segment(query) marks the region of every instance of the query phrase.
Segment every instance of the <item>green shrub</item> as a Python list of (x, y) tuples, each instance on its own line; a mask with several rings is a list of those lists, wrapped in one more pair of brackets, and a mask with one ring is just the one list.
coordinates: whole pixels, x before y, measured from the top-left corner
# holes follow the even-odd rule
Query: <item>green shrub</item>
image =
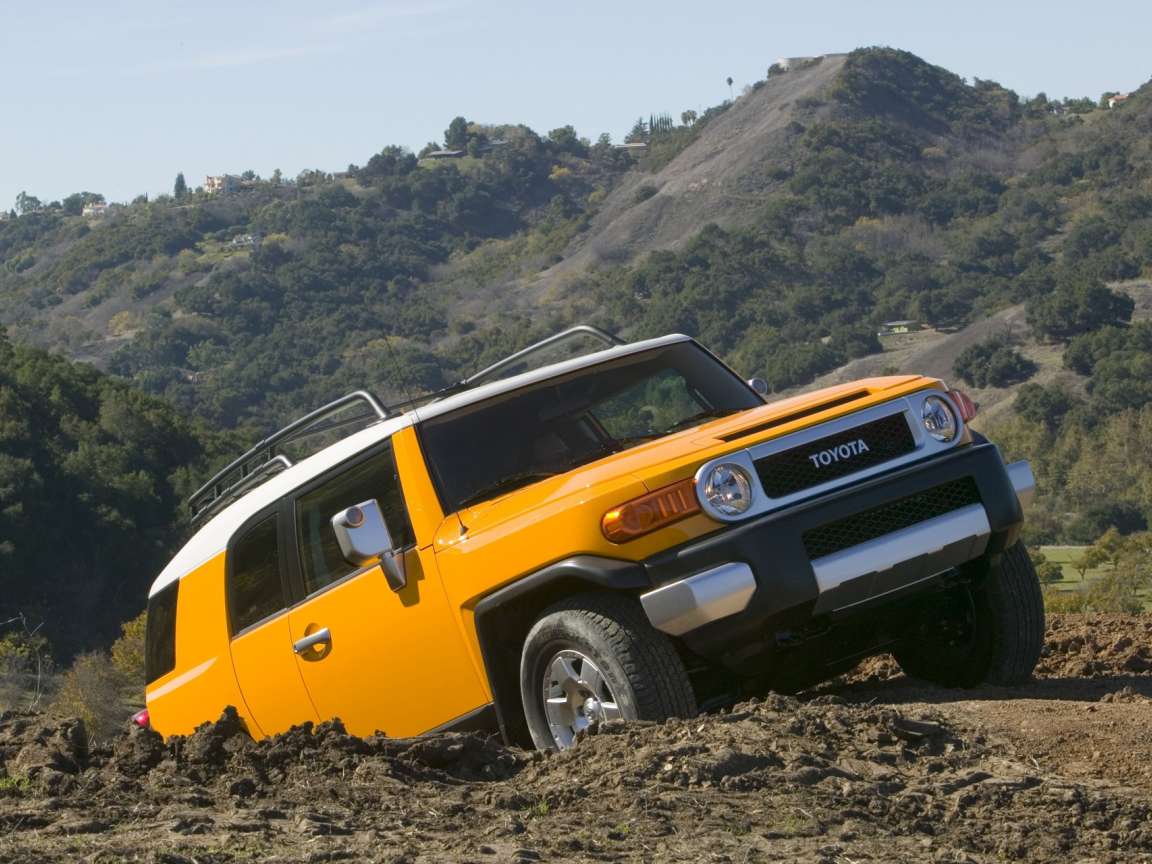
[(640, 203), (656, 195), (658, 190), (654, 185), (646, 184), (641, 186), (634, 192), (634, 199), (635, 203)]
[(956, 360), (953, 366), (953, 373), (975, 387), (1005, 387), (1030, 377), (1035, 371), (1035, 364), (1021, 355), (1017, 350), (995, 337), (965, 349)]
[(127, 683), (126, 677), (104, 652), (91, 652), (78, 657), (71, 668), (65, 675), (59, 691), (51, 706), (52, 711), (61, 715), (78, 717), (84, 721), (90, 739), (110, 737), (130, 713), (124, 703), (123, 692)]

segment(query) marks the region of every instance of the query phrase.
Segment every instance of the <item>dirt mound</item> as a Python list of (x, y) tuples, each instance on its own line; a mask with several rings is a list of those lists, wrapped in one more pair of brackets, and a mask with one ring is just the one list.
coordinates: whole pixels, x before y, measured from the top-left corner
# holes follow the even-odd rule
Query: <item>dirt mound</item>
[(1152, 672), (1152, 618), (1136, 615), (1098, 613), (1053, 615), (1048, 616), (1045, 646), (1036, 677), (1092, 677), (1102, 675), (1144, 674)]
[(718, 714), (662, 724), (611, 722), (589, 728), (566, 753), (545, 755), (509, 749), (478, 733), (403, 739), (351, 737), (338, 721), (303, 725), (258, 743), (250, 738), (233, 710), (189, 735), (169, 738), (129, 724), (109, 746), (90, 749), (80, 721), (14, 713), (0, 715), (0, 862), (130, 860), (182, 864), (247, 860), (293, 862), (352, 860), (402, 862), (583, 860), (758, 861), (964, 861), (1039, 860), (1152, 861), (1152, 778), (1144, 774), (1152, 748), (1146, 729), (1152, 688), (1124, 665), (1152, 641), (1152, 620), (1139, 616), (1060, 616), (1049, 623), (1044, 676), (1026, 687), (949, 691), (903, 677), (889, 658), (870, 661), (856, 681), (800, 699), (768, 694)]
[[(1040, 661), (1035, 671), (1036, 679), (1059, 678), (1094, 678), (1104, 676), (1145, 675), (1152, 674), (1152, 616), (1124, 614), (1095, 613), (1091, 614), (1048, 614), (1045, 641)], [(837, 681), (844, 683), (866, 681), (872, 683), (902, 677), (903, 673), (894, 658), (887, 653), (866, 660)]]

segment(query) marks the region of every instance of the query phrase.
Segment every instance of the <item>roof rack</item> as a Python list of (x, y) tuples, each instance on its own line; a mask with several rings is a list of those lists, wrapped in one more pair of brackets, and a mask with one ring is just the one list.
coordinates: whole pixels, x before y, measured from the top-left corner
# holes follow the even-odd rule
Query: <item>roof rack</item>
[(592, 325), (579, 325), (547, 338), (502, 360), (459, 382), (433, 394), (426, 400), (413, 400), (418, 401), (436, 402), (456, 394), (479, 386), (555, 347), (585, 336), (589, 336), (611, 347), (626, 345), (626, 341)]
[[(373, 416), (376, 423), (395, 415), (371, 392), (360, 390), (342, 397), (303, 417), (265, 439), (217, 474), (188, 499), (192, 527), (196, 528), (252, 489), (295, 464), (287, 454), (273, 452), (278, 448), (295, 441), (348, 426)], [(365, 403), (370, 410), (342, 420), (323, 423), (357, 403)]]

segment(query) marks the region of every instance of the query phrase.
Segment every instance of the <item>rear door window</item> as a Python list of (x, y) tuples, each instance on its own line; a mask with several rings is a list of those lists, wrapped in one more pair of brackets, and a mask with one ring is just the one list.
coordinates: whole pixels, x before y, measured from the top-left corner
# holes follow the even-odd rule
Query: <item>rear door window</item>
[(234, 544), (231, 554), (231, 566), (229, 570), (232, 626), (234, 635), (286, 609), (286, 605), (281, 572), (276, 515), (271, 515), (251, 528)]
[(306, 594), (310, 596), (362, 568), (345, 561), (331, 525), (331, 519), (337, 513), (351, 506), (373, 499), (377, 501), (397, 550), (411, 546), (414, 541), (398, 479), (392, 451), (390, 447), (358, 463), (301, 496), (296, 502), (297, 535), (301, 569)]
[(149, 598), (145, 642), (145, 663), (146, 683), (150, 684), (173, 670), (176, 664), (176, 619), (179, 583), (178, 579)]

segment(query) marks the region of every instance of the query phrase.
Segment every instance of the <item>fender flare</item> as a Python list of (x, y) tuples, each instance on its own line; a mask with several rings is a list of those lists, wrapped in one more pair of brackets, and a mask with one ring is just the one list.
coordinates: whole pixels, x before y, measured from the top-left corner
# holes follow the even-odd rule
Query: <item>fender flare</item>
[[(582, 554), (561, 560), (514, 581), (484, 596), (474, 607), (474, 625), (484, 667), (493, 697), (500, 734), (505, 744), (531, 747), (520, 701), (519, 675), (520, 649), (523, 638), (539, 611), (562, 597), (593, 590), (606, 590), (635, 595), (653, 586), (642, 563)], [(527, 605), (529, 620), (525, 623), (524, 616), (511, 619), (525, 632), (508, 633), (508, 618), (499, 613), (503, 610), (510, 610), (520, 601), (530, 601), (535, 598), (538, 602)], [(515, 644), (514, 656), (509, 648)]]

